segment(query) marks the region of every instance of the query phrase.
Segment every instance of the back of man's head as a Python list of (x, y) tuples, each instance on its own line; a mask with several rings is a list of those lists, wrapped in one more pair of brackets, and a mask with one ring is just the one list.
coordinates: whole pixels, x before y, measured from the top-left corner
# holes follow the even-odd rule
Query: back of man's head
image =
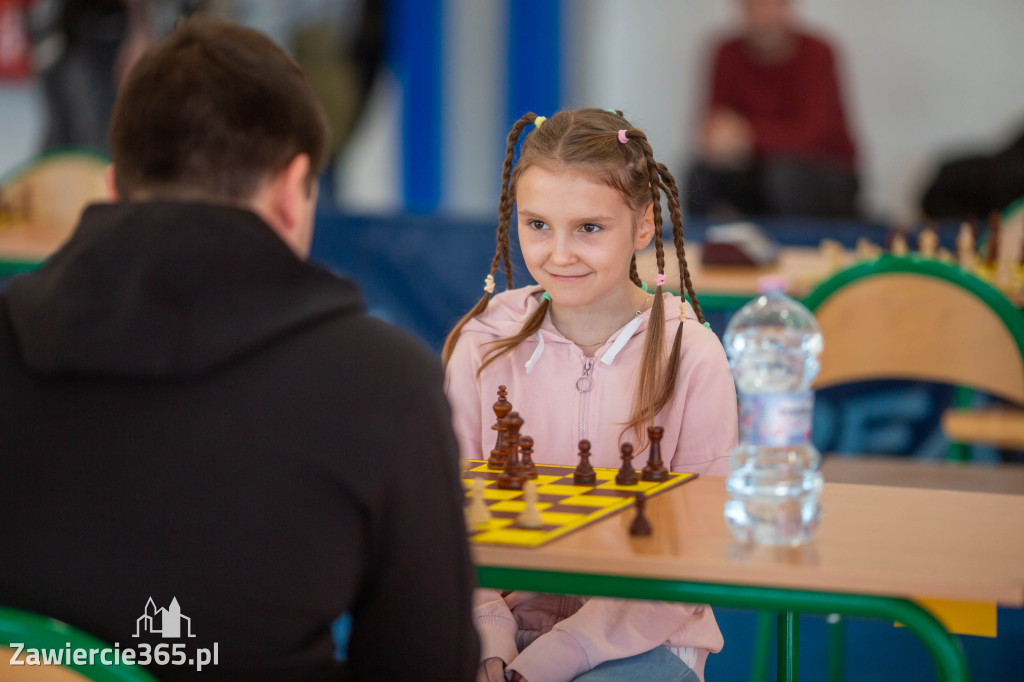
[(299, 66), (265, 35), (239, 25), (198, 17), (183, 23), (145, 54), (132, 69), (118, 95), (110, 130), (111, 149), (117, 193), (124, 199), (166, 199), (242, 203), (252, 198), (256, 191), (300, 153), (310, 156), (309, 182), (311, 186), (325, 161), (329, 133), (324, 112)]

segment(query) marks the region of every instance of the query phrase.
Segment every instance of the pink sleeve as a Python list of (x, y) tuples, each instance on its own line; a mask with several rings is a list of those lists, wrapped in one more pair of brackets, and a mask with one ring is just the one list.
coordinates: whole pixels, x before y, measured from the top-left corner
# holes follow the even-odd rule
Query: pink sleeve
[(589, 600), (574, 614), (558, 623), (547, 633), (538, 638), (521, 652), (508, 668), (517, 671), (529, 682), (565, 682), (606, 661), (624, 658), (643, 653), (663, 644), (674, 634), (684, 630), (688, 633), (687, 646), (713, 651), (721, 650), (723, 640), (709, 608), (697, 605), (595, 598)]
[(480, 639), (480, 661), (495, 657), (501, 658), (506, 664), (515, 659), (518, 653), (516, 642), (517, 625), (513, 615), (499, 592), (491, 589), (479, 588), (474, 591), (473, 621)]
[(676, 390), (682, 392), (681, 436), (671, 460), (670, 468), (675, 471), (692, 471), (703, 475), (726, 476), (729, 472), (729, 456), (738, 443), (738, 412), (736, 392), (724, 349), (713, 333), (691, 321), (687, 321), (694, 329), (694, 343), (685, 349)]
[(452, 424), (462, 459), (483, 459), (484, 449), (480, 439), (481, 429), (481, 406), (479, 394), (480, 388), (476, 376), (476, 364), (473, 359), (472, 345), (464, 336), (456, 346), (445, 370), (444, 390), (452, 410)]

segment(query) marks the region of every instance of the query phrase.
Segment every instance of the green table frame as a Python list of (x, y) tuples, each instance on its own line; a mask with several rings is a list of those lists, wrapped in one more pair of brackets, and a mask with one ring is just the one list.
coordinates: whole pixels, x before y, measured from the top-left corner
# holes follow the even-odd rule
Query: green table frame
[[(659, 579), (489, 566), (479, 566), (477, 570), (480, 586), (498, 589), (515, 589), (560, 594), (572, 594), (618, 598), (701, 603), (736, 608), (750, 608), (778, 613), (777, 647), (777, 680), (795, 682), (798, 678), (798, 613), (839, 614), (900, 622), (919, 638), (932, 655), (940, 678), (946, 682), (968, 682), (970, 677), (965, 656), (957, 639), (946, 630), (937, 619), (917, 604), (900, 598), (757, 586), (704, 583)], [(753, 679), (767, 680), (767, 652), (756, 652)], [(761, 617), (758, 628), (770, 627), (770, 621)], [(768, 641), (761, 636), (757, 641)]]

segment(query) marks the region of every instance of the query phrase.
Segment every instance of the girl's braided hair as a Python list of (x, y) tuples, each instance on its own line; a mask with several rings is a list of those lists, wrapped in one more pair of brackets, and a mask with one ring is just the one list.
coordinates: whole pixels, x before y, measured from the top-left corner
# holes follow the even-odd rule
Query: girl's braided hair
[[(487, 309), (493, 291), (493, 278), (500, 266), (504, 268), (508, 289), (513, 287), (509, 244), (516, 183), (525, 171), (536, 164), (550, 169), (570, 168), (582, 172), (620, 192), (637, 217), (651, 204), (653, 208), (655, 256), (659, 275), (664, 275), (665, 265), (660, 197), (663, 191), (669, 206), (674, 244), (682, 282), (700, 322), (705, 320), (693, 288), (685, 257), (682, 217), (676, 181), (663, 163), (658, 163), (645, 134), (631, 125), (620, 112), (597, 109), (561, 111), (547, 119), (528, 112), (514, 124), (508, 136), (502, 175), (496, 250), (491, 262), (485, 294), (456, 325), (446, 340), (442, 355), (445, 364), (450, 359), (464, 324)], [(646, 444), (646, 428), (673, 395), (679, 362), (685, 305), (681, 306), (680, 320), (667, 360), (665, 356), (665, 314), (661, 286), (657, 284), (631, 413), (623, 431), (634, 430), (641, 444)], [(545, 296), (537, 309), (515, 336), (493, 341), (478, 372), (491, 363), (506, 355), (538, 330), (546, 317), (550, 303)], [(514, 163), (515, 148), (523, 131), (536, 122), (541, 123), (526, 135), (518, 161)], [(630, 281), (641, 287), (634, 253), (629, 272)], [(620, 130), (624, 135), (626, 142), (620, 142)]]

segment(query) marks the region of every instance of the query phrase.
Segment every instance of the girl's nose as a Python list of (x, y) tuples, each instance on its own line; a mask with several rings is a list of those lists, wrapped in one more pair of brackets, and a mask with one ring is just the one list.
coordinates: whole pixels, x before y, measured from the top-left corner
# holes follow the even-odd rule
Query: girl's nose
[(568, 264), (576, 261), (576, 256), (573, 248), (571, 235), (556, 232), (552, 245), (551, 262), (559, 264)]

